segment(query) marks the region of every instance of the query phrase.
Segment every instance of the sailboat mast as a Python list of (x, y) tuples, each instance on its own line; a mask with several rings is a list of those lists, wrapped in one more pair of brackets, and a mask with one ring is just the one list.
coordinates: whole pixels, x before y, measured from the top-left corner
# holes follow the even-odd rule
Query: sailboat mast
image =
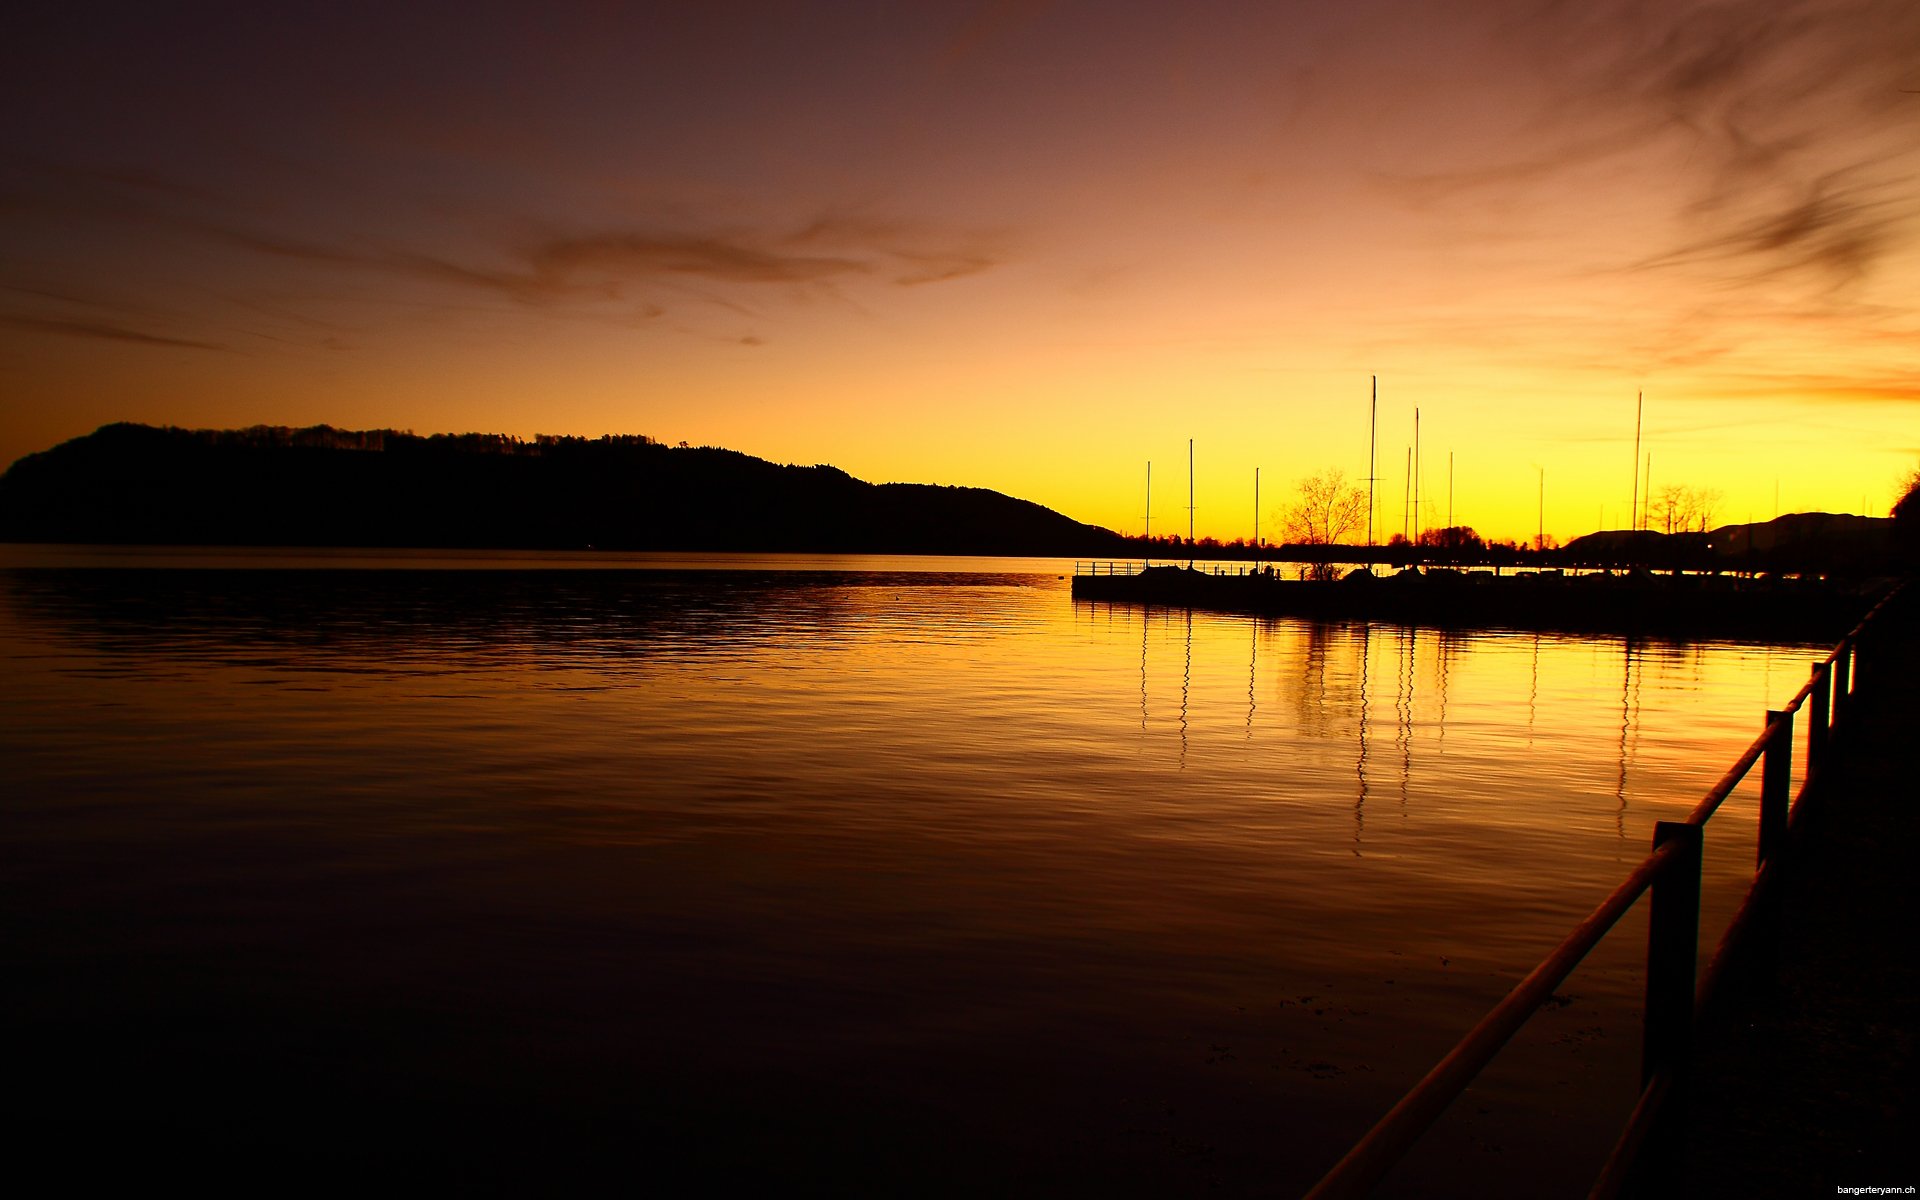
[(1189, 445), (1189, 503), (1188, 507), (1189, 515), (1189, 570), (1194, 566), (1194, 515), (1195, 511), (1194, 498), (1194, 441), (1190, 438)]
[(1403, 485), (1403, 542), (1409, 542), (1410, 511), (1411, 507), (1413, 450), (1409, 445), (1406, 455), (1405, 479)]
[(1368, 514), (1368, 545), (1370, 549), (1375, 543), (1374, 523), (1375, 511), (1376, 456), (1377, 438), (1377, 374), (1372, 377), (1372, 395), (1370, 409), (1370, 428), (1368, 492), (1369, 509)]
[(1636, 405), (1636, 428), (1633, 467), (1634, 471), (1633, 489), (1630, 493), (1630, 530), (1637, 530), (1640, 526), (1639, 520), (1634, 514), (1639, 498), (1640, 488), (1640, 478), (1639, 474), (1640, 460), (1641, 428), (1644, 394), (1642, 390), (1637, 392)]
[(1145, 520), (1145, 537), (1146, 545), (1143, 557), (1143, 566), (1150, 564), (1151, 548), (1151, 461), (1149, 460), (1146, 467), (1146, 497)]

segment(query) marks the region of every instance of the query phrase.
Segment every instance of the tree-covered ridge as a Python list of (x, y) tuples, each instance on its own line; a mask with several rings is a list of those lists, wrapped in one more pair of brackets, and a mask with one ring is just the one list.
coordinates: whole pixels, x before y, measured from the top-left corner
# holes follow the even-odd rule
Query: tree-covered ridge
[(0, 538), (19, 541), (717, 550), (1079, 555), (1112, 552), (1116, 536), (1032, 503), (983, 489), (866, 483), (830, 466), (784, 466), (718, 447), (670, 447), (645, 436), (572, 437), (447, 434), (258, 426), (239, 430), (191, 430), (116, 423), (16, 462), (0, 479)]
[(420, 435), (411, 430), (347, 430), (324, 424), (303, 428), (257, 425), (235, 430), (187, 429), (171, 426), (157, 428), (133, 423), (116, 423), (101, 427), (93, 437), (144, 437), (157, 433), (168, 438), (188, 440), (210, 446), (250, 449), (293, 448), (371, 451), (433, 449), (469, 453), (539, 456), (547, 453), (662, 445), (655, 439), (638, 434), (606, 435), (594, 438), (565, 435), (537, 434), (531, 439), (496, 433), (438, 433)]

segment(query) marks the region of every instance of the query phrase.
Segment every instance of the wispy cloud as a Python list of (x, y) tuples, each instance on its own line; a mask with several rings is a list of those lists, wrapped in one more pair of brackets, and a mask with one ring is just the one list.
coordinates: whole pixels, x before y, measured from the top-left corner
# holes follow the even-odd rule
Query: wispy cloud
[[(322, 264), (399, 273), (430, 281), (492, 292), (531, 306), (621, 300), (653, 284), (702, 284), (721, 287), (778, 285), (831, 286), (864, 278), (906, 287), (943, 282), (991, 270), (1001, 262), (999, 255), (967, 238), (946, 245), (940, 235), (891, 222), (855, 223), (820, 219), (789, 233), (757, 230), (701, 231), (613, 230), (553, 236), (517, 247), (502, 247), (494, 266), (441, 253), (402, 249), (359, 249), (204, 223), (199, 231), (256, 253)], [(714, 297), (726, 307), (743, 307)]]
[(191, 339), (173, 337), (103, 322), (15, 313), (0, 313), (0, 325), (35, 332), (157, 346), (214, 351), (227, 351), (229, 347), (215, 343)]
[[(764, 323), (773, 309), (811, 298), (829, 298), (858, 310), (852, 289), (935, 286), (992, 270), (1005, 260), (995, 236), (858, 209), (830, 209), (797, 221), (705, 223), (694, 212), (671, 209), (645, 225), (556, 228), (557, 221), (495, 221), (495, 228), (519, 226), (521, 231), (467, 239), (458, 248), (433, 236), (382, 229), (290, 227), (291, 216), (144, 168), (123, 170), (37, 160), (25, 165), (45, 186), (23, 188), (14, 199), (42, 217), (138, 231), (145, 238), (160, 230), (285, 263), (415, 281), (537, 309), (549, 317), (642, 327), (678, 311), (684, 320), (659, 327), (738, 341), (741, 331), (704, 328), (718, 314)], [(76, 315), (51, 292), (49, 311), (22, 316), (44, 322), (43, 331), (117, 328), (138, 335), (139, 321), (92, 321), (93, 312)], [(300, 310), (299, 292), (322, 296), (328, 288), (303, 274), (282, 271), (272, 285), (281, 307)], [(170, 297), (156, 300), (153, 316), (173, 307)]]
[(1920, 81), (1920, 8), (1906, 0), (1734, 0), (1706, 5), (1653, 0), (1519, 0), (1505, 8), (1499, 27), (1509, 54), (1524, 63), (1551, 64), (1550, 98), (1535, 116), (1515, 154), (1503, 160), (1390, 181), (1402, 198), (1424, 206), (1460, 199), (1484, 200), (1544, 183), (1560, 183), (1597, 164), (1647, 167), (1647, 192), (1672, 189), (1674, 241), (1619, 265), (1633, 271), (1709, 267), (1731, 280), (1792, 277), (1826, 288), (1863, 282), (1910, 238), (1920, 140)]
[(1785, 197), (1748, 215), (1740, 216), (1639, 264), (1648, 269), (1703, 263), (1731, 263), (1746, 277), (1812, 274), (1837, 286), (1861, 281), (1897, 241), (1901, 225), (1909, 216), (1895, 187), (1886, 182), (1857, 184), (1847, 177), (1854, 172), (1831, 172), (1803, 184), (1798, 198)]
[(14, 298), (6, 311), (0, 311), (0, 326), (36, 333), (180, 349), (228, 351), (230, 346), (198, 338), (185, 337), (156, 331), (156, 327), (178, 326), (180, 322), (163, 310), (83, 287), (69, 288), (27, 279), (0, 282), (0, 290)]
[(1631, 4), (1629, 50), (1597, 78), (1603, 88), (1620, 88), (1691, 141), (1699, 177), (1686, 223), (1698, 233), (1655, 265), (1708, 255), (1749, 275), (1807, 274), (1832, 284), (1854, 283), (1869, 274), (1895, 246), (1899, 199), (1912, 200), (1914, 164), (1894, 157), (1920, 149), (1920, 106), (1903, 101), (1898, 88), (1920, 65), (1920, 9), (1905, 1), (1747, 0), (1675, 11), (1658, 4)]
[(1728, 390), (1736, 394), (1787, 398), (1795, 401), (1910, 404), (1920, 402), (1920, 377), (1885, 374), (1863, 375), (1857, 374), (1796, 373), (1738, 378), (1729, 382)]
[(849, 254), (816, 254), (793, 251), (777, 238), (734, 233), (608, 231), (579, 236), (555, 237), (525, 252), (526, 270), (501, 277), (508, 290), (531, 300), (589, 292), (617, 291), (623, 283), (686, 278), (724, 284), (814, 284), (871, 274), (872, 263)]
[(893, 275), (893, 282), (906, 287), (945, 282), (984, 272), (996, 265), (994, 259), (987, 255), (978, 253), (921, 253), (902, 251), (896, 253), (902, 269)]

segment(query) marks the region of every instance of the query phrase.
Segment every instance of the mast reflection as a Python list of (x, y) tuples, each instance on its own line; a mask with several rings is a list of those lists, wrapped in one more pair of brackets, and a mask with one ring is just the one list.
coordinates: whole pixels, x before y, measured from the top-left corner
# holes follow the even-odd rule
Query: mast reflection
[(1616, 835), (1624, 842), (1626, 835), (1626, 820), (1627, 806), (1626, 790), (1629, 750), (1629, 735), (1634, 725), (1632, 699), (1633, 669), (1635, 653), (1635, 641), (1630, 633), (1622, 638), (1622, 686), (1620, 702), (1620, 728), (1616, 793)]
[(1396, 678), (1396, 747), (1401, 752), (1402, 770), (1399, 790), (1402, 813), (1406, 810), (1411, 780), (1417, 633), (1416, 627), (1402, 626), (1397, 637), (1398, 660)]
[(1246, 724), (1246, 741), (1253, 741), (1253, 723), (1257, 707), (1256, 698), (1256, 683), (1258, 644), (1262, 629), (1261, 624), (1257, 620), (1251, 624), (1250, 635), (1248, 688), (1247, 692), (1248, 704)]
[(1368, 685), (1370, 666), (1370, 639), (1371, 623), (1359, 624), (1359, 669), (1357, 673), (1357, 687), (1358, 709), (1356, 725), (1357, 755), (1355, 765), (1357, 791), (1354, 807), (1354, 857), (1361, 857), (1365, 818), (1365, 806), (1368, 794), (1367, 767), (1369, 722)]

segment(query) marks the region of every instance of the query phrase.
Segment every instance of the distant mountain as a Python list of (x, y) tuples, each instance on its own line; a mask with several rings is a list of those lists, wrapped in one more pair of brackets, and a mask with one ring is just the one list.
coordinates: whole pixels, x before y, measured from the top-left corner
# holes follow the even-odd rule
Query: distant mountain
[(1896, 557), (1895, 523), (1890, 519), (1821, 512), (1788, 514), (1766, 522), (1724, 525), (1708, 532), (1666, 534), (1656, 531), (1603, 531), (1573, 539), (1559, 552), (1563, 561), (1580, 564), (1710, 567), (1780, 571), (1886, 570)]
[(1699, 555), (1705, 553), (1708, 535), (1699, 533), (1671, 535), (1651, 530), (1607, 530), (1580, 536), (1569, 541), (1556, 553), (1566, 561), (1582, 565), (1661, 564), (1676, 556)]
[(863, 482), (831, 466), (783, 466), (726, 449), (670, 447), (641, 436), (524, 439), (484, 434), (417, 436), (408, 432), (269, 427), (218, 432), (117, 423), (15, 462), (0, 479), (0, 540), (45, 542), (786, 551), (1078, 556), (1117, 552), (1118, 536), (1038, 505), (985, 489)]
[(1708, 535), (1713, 553), (1724, 561), (1774, 557), (1818, 565), (1825, 563), (1887, 560), (1896, 553), (1895, 522), (1889, 518), (1819, 512), (1784, 515), (1768, 522), (1722, 526)]

